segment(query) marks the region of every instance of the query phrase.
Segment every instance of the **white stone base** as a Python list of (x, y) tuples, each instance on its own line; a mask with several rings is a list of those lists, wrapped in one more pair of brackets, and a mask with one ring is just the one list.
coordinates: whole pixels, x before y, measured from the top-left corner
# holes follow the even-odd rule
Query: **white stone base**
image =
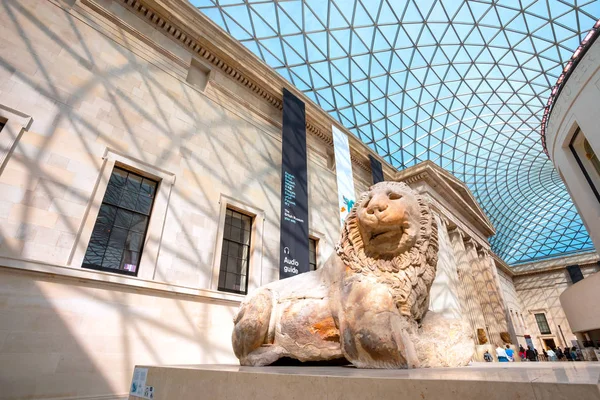
[[(153, 386), (156, 400), (176, 399), (180, 400), (213, 399), (231, 400), (270, 399), (322, 399), (333, 400), (378, 399), (477, 400), (514, 399), (575, 399), (600, 400), (600, 363), (584, 362), (538, 362), (534, 363), (476, 363), (468, 367), (456, 368), (401, 370), (363, 370), (352, 367), (244, 367), (229, 365), (165, 366), (149, 366), (147, 385)], [(130, 396), (133, 400), (142, 398)]]

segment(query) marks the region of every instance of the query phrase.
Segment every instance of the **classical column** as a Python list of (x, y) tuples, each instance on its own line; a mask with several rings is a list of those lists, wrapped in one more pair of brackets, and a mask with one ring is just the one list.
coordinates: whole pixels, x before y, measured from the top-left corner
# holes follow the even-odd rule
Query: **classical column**
[(476, 297), (481, 307), (484, 323), (485, 324), (484, 329), (490, 343), (496, 345), (501, 343), (499, 333), (497, 330), (496, 321), (487, 288), (485, 274), (483, 266), (480, 263), (477, 248), (477, 244), (471, 239), (465, 240), (465, 246), (468, 258), (471, 265), (472, 275), (475, 282), (476, 293)]
[(484, 287), (483, 291), (487, 298), (489, 306), (490, 315), (489, 322), (491, 327), (489, 331), (492, 331), (497, 343), (495, 344), (504, 344), (505, 341), (500, 332), (506, 332), (506, 327), (505, 316), (503, 315), (503, 310), (500, 305), (498, 286), (496, 284), (496, 280), (490, 267), (489, 259), (487, 257), (487, 250), (483, 248), (478, 248), (477, 254), (481, 272), (484, 283)]
[(453, 318), (457, 319), (462, 318), (462, 312), (459, 297), (460, 296), (457, 272), (457, 264), (455, 259), (454, 252), (447, 229), (447, 223), (436, 213), (434, 215), (438, 228), (438, 241), (439, 245), (437, 269), (436, 276), (433, 282), (430, 292), (430, 302), (429, 309), (443, 315), (448, 318)]
[(488, 251), (484, 250), (480, 255), (480, 263), (485, 266), (488, 290), (492, 303), (494, 314), (499, 332), (505, 332), (510, 334), (507, 321), (508, 316), (505, 305), (495, 264), (493, 259)]
[(463, 234), (457, 229), (449, 231), (449, 234), (454, 251), (454, 255), (457, 267), (458, 279), (460, 284), (459, 299), (464, 312), (463, 314), (470, 323), (473, 330), (476, 344), (479, 344), (477, 329), (485, 329), (485, 323), (479, 302), (477, 302), (475, 284), (472, 275), (471, 265), (469, 261), (463, 240)]
[(464, 271), (460, 264), (466, 262), (466, 256), (464, 246), (461, 246), (463, 240), (460, 231), (456, 227), (453, 229), (448, 229), (448, 237), (449, 237), (453, 252), (453, 256), (457, 273), (457, 281), (458, 297), (462, 315), (469, 323), (475, 331), (473, 319), (471, 313), (471, 308), (468, 299), (465, 282), (461, 279), (460, 275)]

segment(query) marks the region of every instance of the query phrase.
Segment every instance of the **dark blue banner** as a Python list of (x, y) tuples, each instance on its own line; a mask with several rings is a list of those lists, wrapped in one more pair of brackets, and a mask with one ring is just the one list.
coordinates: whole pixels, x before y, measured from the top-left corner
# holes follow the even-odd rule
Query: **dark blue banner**
[(373, 184), (375, 184), (384, 181), (384, 177), (382, 169), (382, 165), (381, 162), (371, 155), (369, 154), (371, 169), (372, 170)]
[(305, 104), (294, 95), (284, 88), (283, 97), (282, 159), (281, 196), (280, 254), (280, 279), (293, 276), (309, 271), (308, 201), (307, 180), (307, 160), (306, 137)]

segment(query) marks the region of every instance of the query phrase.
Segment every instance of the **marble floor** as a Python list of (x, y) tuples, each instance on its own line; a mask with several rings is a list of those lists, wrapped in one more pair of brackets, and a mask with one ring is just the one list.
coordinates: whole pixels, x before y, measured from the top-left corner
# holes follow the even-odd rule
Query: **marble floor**
[[(182, 400), (202, 398), (237, 399), (308, 399), (344, 400), (363, 399), (443, 399), (454, 400), (483, 399), (487, 400), (502, 399), (538, 400), (543, 399), (593, 399), (600, 400), (600, 362), (542, 362), (524, 363), (475, 363), (467, 367), (454, 368), (400, 370), (368, 370), (344, 367), (242, 367), (235, 365), (198, 365), (149, 367), (148, 382), (156, 388), (155, 400), (176, 398)], [(198, 390), (202, 397), (186, 397)]]

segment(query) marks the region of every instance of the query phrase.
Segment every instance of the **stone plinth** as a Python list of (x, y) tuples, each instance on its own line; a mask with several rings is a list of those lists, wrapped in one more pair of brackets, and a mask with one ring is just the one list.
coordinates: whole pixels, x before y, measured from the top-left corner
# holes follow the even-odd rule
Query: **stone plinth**
[[(388, 399), (467, 400), (484, 399), (488, 400), (503, 399), (575, 399), (600, 400), (599, 378), (600, 368), (599, 363), (583, 362), (572, 363), (548, 362), (533, 363), (476, 363), (470, 367), (430, 369), (396, 370), (366, 370), (349, 367), (244, 367), (229, 365), (165, 366), (148, 367), (147, 385), (153, 386), (156, 400), (176, 399), (181, 400), (214, 399), (226, 400), (251, 399), (321, 399), (334, 400), (373, 399), (384, 400)], [(142, 399), (130, 395), (131, 400)]]

